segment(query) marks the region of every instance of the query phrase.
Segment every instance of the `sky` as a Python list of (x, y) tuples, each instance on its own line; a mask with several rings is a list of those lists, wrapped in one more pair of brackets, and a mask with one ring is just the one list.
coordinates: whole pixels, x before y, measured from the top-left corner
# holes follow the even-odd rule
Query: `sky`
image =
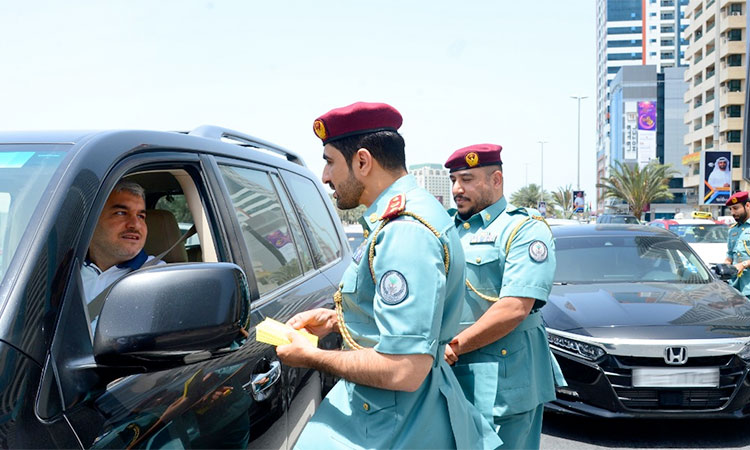
[(312, 173), (320, 177), (323, 168), (322, 145), (311, 129), (314, 119), (331, 109), (359, 101), (386, 102), (400, 111), (405, 119), (400, 131), (406, 142), (407, 164), (442, 163), (458, 148), (477, 143), (502, 144), (506, 195), (542, 179), (545, 191), (577, 183), (578, 102), (570, 96), (588, 96), (580, 102), (580, 185), (592, 202), (595, 182), (595, 4), (589, 0), (539, 0), (532, 3), (501, 0), (377, 0), (260, 1), (250, 0), (105, 0), (27, 1), (0, 0), (0, 130), (68, 129), (126, 129), (189, 130), (206, 123), (235, 129), (301, 153)]

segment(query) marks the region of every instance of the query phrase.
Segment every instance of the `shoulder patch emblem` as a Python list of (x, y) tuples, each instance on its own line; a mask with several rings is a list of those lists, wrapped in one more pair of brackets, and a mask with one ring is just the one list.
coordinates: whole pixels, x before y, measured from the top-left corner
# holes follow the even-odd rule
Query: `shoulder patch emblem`
[(405, 210), (405, 194), (399, 194), (391, 198), (385, 211), (381, 217), (381, 220), (387, 219), (391, 219), (396, 217)]
[(378, 288), (378, 292), (383, 302), (388, 305), (396, 305), (402, 302), (408, 295), (408, 285), (405, 278), (399, 271), (392, 270), (385, 273), (381, 279)]
[(529, 254), (532, 260), (538, 262), (542, 262), (546, 260), (548, 256), (548, 251), (547, 247), (545, 243), (539, 240), (534, 240), (529, 246)]

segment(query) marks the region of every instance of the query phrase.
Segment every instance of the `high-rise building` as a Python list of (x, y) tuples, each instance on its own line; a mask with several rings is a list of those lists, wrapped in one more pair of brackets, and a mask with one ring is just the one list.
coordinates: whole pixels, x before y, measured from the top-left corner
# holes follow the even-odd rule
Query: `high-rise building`
[[(645, 215), (647, 219), (672, 217), (677, 209), (685, 206), (685, 191), (682, 185), (683, 177), (681, 159), (687, 152), (687, 147), (683, 142), (684, 136), (688, 129), (683, 120), (687, 107), (684, 102), (683, 98), (687, 88), (684, 78), (685, 67), (668, 67), (657, 73), (655, 65), (621, 67), (610, 84), (610, 109), (611, 115), (610, 126), (610, 159), (612, 163), (616, 161), (628, 165), (644, 165), (655, 160), (663, 164), (669, 164), (679, 172), (670, 181), (670, 190), (674, 197), (668, 202), (651, 205), (650, 211)], [(625, 213), (628, 205), (622, 205)]]
[(449, 171), (439, 164), (419, 164), (409, 166), (409, 173), (415, 176), (417, 183), (437, 198), (443, 206), (448, 210), (451, 206), (451, 201), (452, 197), (451, 190), (452, 187), (450, 179)]
[[(683, 17), (688, 0), (596, 0), (597, 64), (597, 182), (606, 175), (612, 160), (610, 154), (610, 94), (609, 85), (620, 67), (640, 65), (654, 65), (659, 73), (665, 68), (684, 65), (685, 30), (689, 22)], [(602, 194), (597, 191), (597, 208), (600, 212), (603, 208)]]
[[(688, 68), (684, 78), (689, 85), (683, 101), (689, 106), (683, 120), (690, 128), (683, 141), (689, 148), (689, 154), (683, 157), (682, 163), (688, 167), (688, 173), (684, 180), (684, 187), (691, 189), (690, 198), (698, 205), (715, 205), (712, 209), (719, 211), (730, 191), (747, 190), (749, 186), (742, 176), (743, 158), (743, 136), (747, 74), (746, 52), (747, 4), (746, 0), (691, 0), (686, 13), (691, 21), (687, 31), (690, 43), (687, 49)], [(709, 178), (718, 167), (720, 158), (729, 159), (731, 182), (716, 186)]]

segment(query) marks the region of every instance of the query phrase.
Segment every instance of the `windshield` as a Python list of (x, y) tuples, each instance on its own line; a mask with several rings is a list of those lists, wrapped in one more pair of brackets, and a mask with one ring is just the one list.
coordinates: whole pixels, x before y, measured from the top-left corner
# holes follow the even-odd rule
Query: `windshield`
[(684, 242), (673, 237), (651, 236), (581, 236), (579, 237), (560, 237), (555, 239), (557, 264), (555, 282), (560, 283), (593, 283), (638, 282), (706, 283), (710, 281), (710, 275)]
[(3, 277), (23, 234), (28, 227), (30, 219), (52, 175), (62, 160), (69, 145), (0, 145), (0, 281)]
[(720, 224), (702, 224), (698, 225), (671, 225), (668, 230), (681, 237), (688, 243), (719, 243), (726, 244), (728, 235), (729, 226)]

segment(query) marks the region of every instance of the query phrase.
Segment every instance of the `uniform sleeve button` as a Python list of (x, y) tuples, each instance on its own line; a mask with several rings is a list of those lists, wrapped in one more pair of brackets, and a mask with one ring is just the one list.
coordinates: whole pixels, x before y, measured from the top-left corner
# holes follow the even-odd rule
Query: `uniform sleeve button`
[(476, 259), (476, 263), (478, 264), (481, 263), (481, 257), (477, 257)]
[(501, 353), (503, 356), (507, 355), (507, 351), (506, 349), (502, 349), (501, 352)]
[(368, 403), (363, 403), (363, 408), (365, 411), (369, 411), (370, 407)]

